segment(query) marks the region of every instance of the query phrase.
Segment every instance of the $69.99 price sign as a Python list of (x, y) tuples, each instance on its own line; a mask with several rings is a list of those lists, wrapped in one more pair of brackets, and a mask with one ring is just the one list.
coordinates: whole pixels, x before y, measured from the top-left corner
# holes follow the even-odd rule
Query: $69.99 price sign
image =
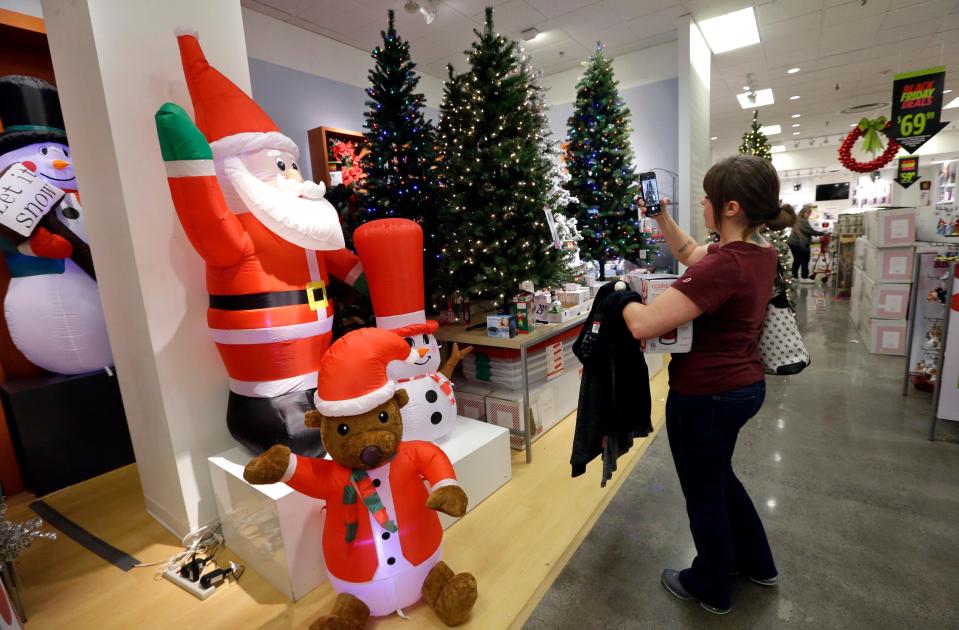
[(941, 115), (945, 73), (945, 67), (936, 67), (923, 70), (896, 75), (894, 79), (892, 105), (891, 126), (884, 130), (886, 135), (900, 144), (911, 155), (949, 123), (941, 121)]

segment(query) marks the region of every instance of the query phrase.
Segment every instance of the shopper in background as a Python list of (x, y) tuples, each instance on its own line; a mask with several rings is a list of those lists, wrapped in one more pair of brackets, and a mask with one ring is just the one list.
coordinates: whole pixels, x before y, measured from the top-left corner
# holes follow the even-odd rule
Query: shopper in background
[(773, 586), (779, 579), (762, 523), (748, 494), (732, 470), (731, 461), (739, 430), (758, 412), (765, 398), (764, 372), (757, 353), (757, 345), (776, 274), (777, 250), (758, 234), (763, 227), (780, 230), (796, 222), (791, 206), (779, 207), (779, 177), (770, 162), (754, 156), (732, 156), (712, 166), (702, 182), (707, 195), (702, 202), (706, 228), (720, 233), (720, 242), (701, 246), (679, 227), (666, 210), (666, 200), (661, 201), (662, 212), (655, 217), (675, 258), (690, 268), (649, 306), (631, 302), (622, 313), (635, 339), (654, 338), (689, 321), (694, 321), (693, 345), (690, 353), (673, 355), (669, 368), (670, 389), (666, 409), (667, 435), (684, 497), (697, 556), (684, 571), (663, 570), (662, 582), (670, 592), (681, 599), (697, 600), (705, 609), (722, 615), (730, 611), (730, 573), (739, 572), (762, 585)]
[(801, 282), (806, 283), (814, 282), (809, 278), (809, 264), (811, 256), (811, 240), (813, 236), (821, 236), (825, 233), (812, 228), (809, 218), (815, 206), (807, 203), (802, 208), (796, 221), (792, 227), (787, 243), (792, 253), (793, 260), (792, 269), (792, 278), (798, 278), (801, 271)]

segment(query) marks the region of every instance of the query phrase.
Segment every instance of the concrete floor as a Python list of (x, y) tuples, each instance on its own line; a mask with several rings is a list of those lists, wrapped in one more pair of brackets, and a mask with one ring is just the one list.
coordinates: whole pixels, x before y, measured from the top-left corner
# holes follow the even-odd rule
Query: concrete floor
[(814, 364), (799, 376), (767, 379), (768, 395), (763, 409), (741, 432), (734, 460), (735, 470), (751, 494), (766, 527), (781, 577), (780, 586), (768, 589), (740, 579), (734, 585), (732, 612), (724, 618), (708, 613), (694, 603), (677, 600), (663, 589), (658, 578), (663, 568), (686, 568), (694, 555), (683, 500), (663, 429), (528, 621), (528, 629), (647, 628), (959, 628), (959, 425), (940, 421), (936, 443), (926, 440), (932, 396), (913, 390), (906, 399), (900, 395), (904, 358), (868, 355), (848, 317), (848, 301), (836, 301), (822, 289), (803, 288), (799, 316)]

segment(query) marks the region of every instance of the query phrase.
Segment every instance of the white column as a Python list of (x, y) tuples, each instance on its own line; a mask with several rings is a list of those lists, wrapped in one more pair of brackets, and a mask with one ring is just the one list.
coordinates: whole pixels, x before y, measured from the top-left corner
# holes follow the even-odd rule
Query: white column
[(679, 174), (679, 225), (693, 237), (701, 242), (706, 233), (700, 203), (703, 195), (702, 186), (703, 177), (711, 164), (710, 128), (710, 85), (711, 53), (698, 27), (692, 17), (688, 15), (678, 19), (678, 67)]
[[(104, 309), (148, 512), (177, 535), (216, 519), (216, 508), (205, 458), (234, 445), (224, 423), (228, 389), (226, 375), (204, 325), (207, 302), (203, 262), (194, 252), (177, 221), (167, 184), (154, 125), (154, 113), (164, 101), (174, 101), (192, 112), (183, 77), (174, 28), (195, 28), (210, 62), (249, 93), (250, 82), (239, 0), (70, 0), (43, 0), (43, 9), (58, 87), (87, 221)], [(96, 422), (97, 418), (77, 418), (78, 422)]]

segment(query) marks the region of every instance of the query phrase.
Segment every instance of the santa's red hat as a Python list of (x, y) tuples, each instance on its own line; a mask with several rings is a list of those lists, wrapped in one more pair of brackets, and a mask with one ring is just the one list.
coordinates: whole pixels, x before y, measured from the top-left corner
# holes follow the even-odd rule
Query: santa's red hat
[(195, 123), (210, 144), (216, 159), (264, 149), (275, 149), (285, 151), (298, 157), (299, 152), (295, 143), (282, 133), (266, 113), (242, 90), (209, 64), (200, 46), (195, 32), (177, 28), (177, 36), (186, 83), (193, 103)]
[(361, 260), (376, 318), (376, 327), (392, 331), (401, 336), (433, 333), (439, 325), (436, 321), (426, 319), (424, 307), (423, 256), (423, 232), (418, 224), (408, 219), (392, 218), (372, 221), (362, 225), (355, 230), (353, 238), (357, 253)]
[(411, 348), (402, 338), (390, 332), (374, 328), (365, 328), (348, 333), (334, 343), (320, 360), (317, 391), (314, 396), (315, 408), (325, 416), (335, 417), (356, 415), (368, 412), (392, 398), (395, 392), (395, 382), (387, 377), (387, 366), (391, 361), (400, 360), (415, 363), (420, 357), (420, 352)]

